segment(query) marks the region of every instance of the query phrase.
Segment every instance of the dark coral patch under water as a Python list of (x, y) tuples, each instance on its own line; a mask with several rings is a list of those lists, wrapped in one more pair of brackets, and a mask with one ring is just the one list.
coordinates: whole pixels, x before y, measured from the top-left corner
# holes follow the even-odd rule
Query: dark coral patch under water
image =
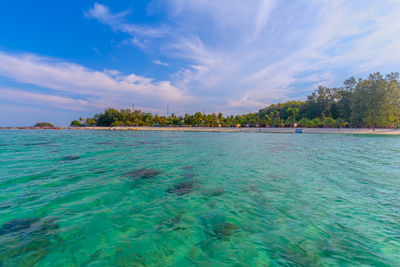
[(61, 159), (64, 161), (71, 161), (75, 160), (80, 159), (80, 156), (74, 155), (68, 155), (70, 156), (65, 156)]
[(9, 208), (13, 206), (9, 204), (0, 204), (0, 210), (4, 210)]
[(154, 169), (143, 168), (131, 172), (130, 171), (129, 176), (135, 180), (138, 179), (146, 179), (153, 178), (161, 174), (162, 172), (158, 170)]
[(15, 219), (5, 223), (1, 226), (0, 231), (1, 238), (0, 239), (0, 266), (32, 266), (49, 253), (55, 245), (61, 241), (61, 239), (57, 233), (59, 227), (55, 220), (53, 219), (25, 218), (27, 219)]
[(124, 146), (128, 147), (140, 147), (140, 145), (136, 144), (128, 144)]
[(53, 143), (51, 142), (40, 142), (36, 143), (27, 143), (23, 145), (25, 146), (35, 146), (48, 145)]
[(139, 141), (141, 142), (137, 142), (137, 144), (142, 145), (151, 145), (158, 144), (161, 142), (157, 141)]
[(40, 220), (37, 218), (29, 218), (25, 219), (15, 219), (5, 223), (1, 226), (0, 231), (0, 235), (2, 235), (12, 233), (17, 233), (28, 229), (34, 224), (38, 222)]
[(134, 247), (127, 245), (123, 244), (125, 245), (116, 248), (115, 251), (115, 255), (114, 260), (112, 266), (122, 266), (120, 267), (127, 266), (143, 267), (147, 266), (146, 261), (146, 259), (139, 254), (134, 251)]
[[(273, 254), (279, 264), (283, 266), (322, 266), (320, 257), (316, 251), (310, 250), (302, 247), (301, 243), (294, 243), (285, 248), (280, 248)], [(372, 266), (378, 266), (373, 264), (372, 264)]]
[(275, 174), (271, 176), (270, 175), (270, 179), (274, 181), (280, 180), (282, 177), (279, 175)]
[(95, 144), (100, 145), (117, 145), (117, 143), (109, 141), (101, 141), (103, 142), (98, 142)]
[(240, 227), (237, 225), (233, 223), (228, 222), (224, 222), (224, 223), (215, 224), (212, 230), (213, 235), (218, 239), (223, 240), (229, 240), (232, 234), (233, 234), (239, 230), (240, 230)]
[(179, 213), (179, 214), (175, 216), (162, 221), (158, 224), (161, 227), (166, 227), (175, 231), (185, 230), (187, 228), (181, 225), (180, 225), (182, 218), (182, 217), (184, 213)]
[(55, 219), (42, 219), (36, 218), (26, 218), (24, 219), (14, 219), (3, 224), (0, 229), (0, 235), (12, 234), (19, 235), (23, 234), (24, 235), (33, 235), (37, 236), (42, 234), (45, 235), (52, 231), (57, 230), (59, 227), (57, 223), (55, 223)]
[(167, 190), (168, 193), (170, 193), (178, 195), (183, 195), (188, 194), (192, 192), (194, 187), (194, 183), (193, 181), (190, 181), (186, 182), (182, 182)]
[(192, 166), (186, 166), (182, 167), (182, 170), (189, 171), (189, 170), (193, 170), (195, 168)]
[(217, 197), (222, 195), (226, 193), (225, 189), (222, 187), (216, 187), (218, 188), (207, 190), (206, 190), (204, 194), (207, 196), (212, 197)]
[(181, 175), (183, 176), (182, 177), (191, 179), (192, 178), (193, 178), (197, 175), (193, 173), (185, 173)]
[(21, 242), (17, 244), (10, 246), (3, 246), (2, 252), (0, 252), (0, 266), (37, 266), (35, 264), (47, 255), (51, 250), (53, 244), (50, 240), (42, 238), (38, 238), (27, 242)]

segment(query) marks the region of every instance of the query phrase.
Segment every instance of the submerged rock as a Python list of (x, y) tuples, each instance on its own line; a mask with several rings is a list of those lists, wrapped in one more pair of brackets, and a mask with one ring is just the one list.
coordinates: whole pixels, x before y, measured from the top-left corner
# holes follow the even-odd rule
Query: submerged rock
[(81, 156), (71, 155), (70, 156), (66, 156), (61, 159), (65, 161), (70, 161), (79, 159), (80, 157)]
[(128, 246), (119, 247), (115, 249), (115, 260), (113, 264), (113, 266), (122, 266), (120, 267), (127, 266), (134, 266), (143, 267), (147, 266), (146, 261), (146, 259), (139, 254), (134, 251), (134, 250), (135, 249), (128, 245)]
[(161, 142), (155, 141), (139, 141), (141, 142), (137, 142), (136, 144), (141, 145), (151, 145), (158, 144)]
[(222, 240), (229, 240), (231, 235), (238, 231), (240, 228), (239, 226), (233, 223), (227, 222), (223, 222), (225, 223), (220, 223), (215, 225), (213, 228), (213, 233), (216, 238)]
[(26, 242), (21, 242), (22, 245), (17, 245), (9, 247), (5, 246), (0, 253), (0, 266), (33, 266), (43, 258), (50, 252), (52, 247), (52, 243), (49, 239), (39, 238)]
[(48, 145), (53, 143), (50, 142), (41, 142), (37, 143), (27, 143), (23, 145), (25, 146), (33, 146)]
[(98, 142), (95, 144), (100, 145), (116, 145), (116, 143), (109, 141), (101, 141), (103, 142)]
[(177, 224), (181, 222), (182, 216), (183, 214), (181, 213), (179, 214), (172, 219), (172, 224), (176, 225)]
[(149, 144), (156, 144), (156, 142), (148, 141), (142, 141), (140, 142), (137, 143), (144, 145)]
[(129, 174), (130, 177), (134, 179), (144, 179), (153, 178), (161, 174), (162, 172), (158, 170), (154, 169), (151, 169), (143, 168), (134, 171), (130, 173)]
[(9, 204), (0, 204), (0, 210), (7, 209), (11, 207), (13, 207)]
[(6, 235), (8, 234), (13, 236), (13, 238), (0, 238), (0, 266), (33, 266), (42, 258), (48, 254), (54, 247), (58, 243), (62, 241), (62, 240), (55, 231), (59, 228), (54, 219), (25, 218), (27, 219), (15, 219), (3, 224), (0, 229), (0, 235)]
[(190, 179), (195, 177), (197, 175), (193, 173), (184, 173), (182, 176), (182, 177)]
[(205, 195), (206, 194), (208, 196), (215, 197), (220, 196), (226, 193), (226, 192), (223, 187), (220, 187), (206, 191)]
[(171, 218), (169, 218), (166, 220), (161, 221), (159, 224), (159, 226), (164, 226), (170, 228), (171, 228), (175, 231), (179, 230), (183, 230), (186, 228), (182, 227), (178, 226), (178, 225), (181, 221), (183, 214), (184, 213), (181, 213)]
[(275, 174), (271, 176), (271, 179), (275, 181), (278, 180), (282, 179), (281, 178), (281, 176)]
[(191, 170), (195, 169), (194, 168), (193, 166), (185, 166), (181, 168), (183, 169), (181, 170), (188, 170), (186, 171)]
[(182, 182), (178, 184), (177, 184), (172, 188), (168, 189), (167, 192), (170, 193), (178, 195), (184, 195), (192, 192), (194, 187), (194, 182), (192, 181), (188, 181), (190, 182)]
[(277, 262), (279, 262), (283, 265), (304, 266), (321, 266), (321, 261), (320, 257), (316, 251), (310, 250), (307, 249), (302, 247), (301, 244), (295, 244), (288, 247), (287, 246), (286, 250), (278, 252), (277, 254), (280, 260)]
[(38, 231), (45, 234), (54, 233), (59, 229), (59, 225), (55, 222), (57, 220), (53, 218), (51, 219), (42, 220), (40, 224), (39, 223)]
[(107, 172), (107, 169), (101, 168), (97, 169), (93, 169), (94, 172), (98, 174), (102, 174)]
[(37, 218), (28, 218), (26, 219), (15, 219), (5, 223), (1, 226), (0, 231), (0, 235), (8, 234), (11, 233), (15, 233), (23, 231), (29, 229), (33, 224), (38, 222), (40, 220)]
[(10, 234), (14, 234), (19, 235), (17, 234), (34, 235), (41, 235), (41, 234), (45, 235), (54, 230), (60, 229), (57, 223), (55, 223), (55, 219), (50, 219), (42, 220), (38, 218), (27, 218), (25, 219), (15, 219), (5, 223), (1, 226), (0, 231), (0, 235)]

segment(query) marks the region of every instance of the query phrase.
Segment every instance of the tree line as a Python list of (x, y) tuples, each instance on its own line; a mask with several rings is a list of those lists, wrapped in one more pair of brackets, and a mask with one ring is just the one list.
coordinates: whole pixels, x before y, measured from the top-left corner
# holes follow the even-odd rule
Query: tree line
[(341, 87), (331, 88), (320, 86), (304, 101), (292, 101), (270, 105), (256, 112), (243, 115), (225, 116), (221, 113), (206, 114), (199, 112), (192, 114), (163, 116), (155, 115), (138, 110), (124, 109), (118, 110), (111, 108), (106, 109), (103, 113), (97, 114), (91, 118), (75, 120), (70, 124), (74, 126), (181, 126), (204, 127), (291, 127), (295, 126), (306, 127), (400, 127), (400, 94), (399, 73), (392, 73), (385, 75), (374, 73), (363, 79), (348, 78)]

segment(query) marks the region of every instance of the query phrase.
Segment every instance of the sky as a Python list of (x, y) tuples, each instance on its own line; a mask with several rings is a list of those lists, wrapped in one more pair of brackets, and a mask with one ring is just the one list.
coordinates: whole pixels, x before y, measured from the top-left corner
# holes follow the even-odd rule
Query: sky
[(341, 86), (342, 82), (351, 76), (364, 77), (373, 72), (389, 73), (399, 71), (400, 57), (400, 0), (246, 0), (140, 0), (100, 1), (72, 0), (44, 1), (14, 0), (2, 2), (0, 6), (0, 126), (32, 125), (40, 121), (47, 121), (61, 126), (69, 124), (73, 119), (92, 116), (109, 108), (130, 108), (165, 115), (167, 106), (170, 113), (181, 114), (199, 111), (208, 113), (222, 111), (225, 115), (254, 112), (272, 103), (303, 99), (319, 86)]

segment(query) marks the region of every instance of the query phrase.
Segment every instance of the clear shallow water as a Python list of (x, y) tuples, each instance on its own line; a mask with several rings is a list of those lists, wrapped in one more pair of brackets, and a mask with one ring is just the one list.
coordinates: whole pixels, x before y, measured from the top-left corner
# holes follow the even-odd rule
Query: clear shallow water
[(400, 137), (392, 136), (238, 133), (127, 132), (93, 131), (9, 130), (0, 132), (0, 266), (163, 266), (330, 266), (334, 265), (351, 266), (369, 265), (380, 266), (400, 266)]

